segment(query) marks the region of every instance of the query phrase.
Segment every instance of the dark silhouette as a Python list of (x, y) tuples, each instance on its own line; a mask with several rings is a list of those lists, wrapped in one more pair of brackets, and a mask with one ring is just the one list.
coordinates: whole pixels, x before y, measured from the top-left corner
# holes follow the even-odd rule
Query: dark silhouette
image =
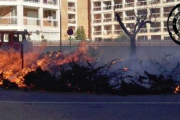
[[(124, 32), (130, 39), (130, 43), (131, 55), (131, 59), (136, 59), (136, 37), (138, 33), (141, 29), (141, 28), (147, 24), (151, 24), (155, 22), (156, 20), (156, 15), (155, 10), (154, 8), (150, 8), (143, 11), (144, 12), (139, 12), (135, 13), (135, 11), (133, 11), (134, 13), (133, 12), (135, 19), (136, 23), (135, 21), (134, 26), (132, 29), (133, 29), (132, 31), (127, 29), (127, 28), (124, 24), (119, 11), (116, 11), (116, 9), (114, 6), (114, 12), (116, 19), (118, 22), (120, 26)], [(151, 19), (155, 18), (154, 19), (154, 20)]]

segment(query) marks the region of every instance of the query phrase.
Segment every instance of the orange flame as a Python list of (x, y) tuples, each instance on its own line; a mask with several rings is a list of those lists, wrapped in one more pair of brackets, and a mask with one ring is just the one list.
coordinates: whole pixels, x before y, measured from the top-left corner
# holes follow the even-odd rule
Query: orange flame
[(178, 85), (177, 87), (176, 85), (174, 92), (175, 94), (180, 92), (180, 85)]
[[(26, 53), (24, 53), (24, 67), (22, 70), (21, 65), (21, 60), (20, 53), (11, 49), (7, 51), (1, 50), (0, 51), (1, 58), (0, 61), (0, 73), (4, 73), (3, 74), (4, 79), (7, 79), (13, 82), (17, 83), (20, 88), (25, 87), (25, 86), (23, 83), (24, 79), (23, 77), (28, 73), (32, 71), (35, 71), (37, 67), (41, 67), (43, 70), (47, 70), (50, 71), (50, 67), (54, 65), (55, 65), (59, 66), (72, 61), (78, 61), (80, 58), (79, 58), (81, 55), (81, 58), (90, 61), (94, 60), (87, 55), (89, 54), (86, 54), (87, 50), (87, 48), (84, 44), (80, 44), (79, 48), (76, 51), (69, 54), (64, 54), (60, 52), (52, 52), (49, 54), (42, 55), (43, 48), (39, 48), (30, 52)], [(2, 84), (2, 80), (0, 80), (0, 85)]]

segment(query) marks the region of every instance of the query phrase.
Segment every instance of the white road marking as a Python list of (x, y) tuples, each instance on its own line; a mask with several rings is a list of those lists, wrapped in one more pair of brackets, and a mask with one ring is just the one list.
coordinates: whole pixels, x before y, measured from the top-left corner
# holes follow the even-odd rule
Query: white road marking
[(145, 104), (152, 105), (159, 105), (157, 104), (162, 105), (170, 105), (174, 104), (176, 105), (180, 105), (180, 102), (50, 102), (44, 101), (46, 102), (31, 101), (0, 101), (0, 103), (8, 103), (23, 104), (21, 103), (26, 104), (94, 104), (109, 105), (147, 105)]

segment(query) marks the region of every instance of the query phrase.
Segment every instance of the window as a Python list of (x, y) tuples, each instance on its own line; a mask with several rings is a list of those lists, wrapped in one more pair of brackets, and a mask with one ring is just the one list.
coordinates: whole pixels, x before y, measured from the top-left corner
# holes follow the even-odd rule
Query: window
[(21, 40), (23, 39), (22, 34), (19, 34), (19, 42), (23, 41)]
[(9, 42), (10, 36), (9, 34), (4, 34), (4, 40), (2, 41), (6, 42)]

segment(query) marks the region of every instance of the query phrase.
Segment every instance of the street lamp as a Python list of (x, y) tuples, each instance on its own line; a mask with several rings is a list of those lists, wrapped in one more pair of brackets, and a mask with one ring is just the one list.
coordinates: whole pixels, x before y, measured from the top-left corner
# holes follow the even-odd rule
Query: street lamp
[(60, 24), (60, 26), (59, 24), (60, 28), (60, 51), (62, 51), (62, 42), (61, 35), (62, 37), (61, 25), (61, 0), (59, 0), (59, 9), (60, 13), (59, 11), (60, 15), (60, 20), (59, 18), (60, 22), (59, 21)]

